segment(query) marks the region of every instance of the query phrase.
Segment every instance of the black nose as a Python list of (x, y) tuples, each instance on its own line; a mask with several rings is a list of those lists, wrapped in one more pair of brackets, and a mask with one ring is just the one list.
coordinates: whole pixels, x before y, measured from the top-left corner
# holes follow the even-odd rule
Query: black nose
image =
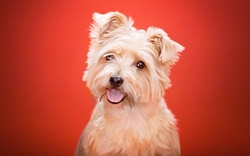
[(123, 83), (123, 79), (121, 77), (115, 76), (111, 76), (109, 81), (112, 86), (114, 87), (118, 87), (122, 85)]

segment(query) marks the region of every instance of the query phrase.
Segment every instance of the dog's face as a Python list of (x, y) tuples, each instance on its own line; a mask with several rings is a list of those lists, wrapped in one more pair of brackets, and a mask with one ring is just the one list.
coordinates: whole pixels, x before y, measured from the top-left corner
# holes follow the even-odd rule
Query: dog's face
[(111, 104), (116, 104), (121, 103), (124, 99), (129, 98), (130, 100), (142, 103), (147, 102), (152, 102), (164, 95), (164, 90), (170, 86), (169, 72), (171, 67), (178, 59), (178, 52), (184, 51), (184, 47), (170, 39), (166, 33), (162, 29), (150, 27), (145, 31), (143, 30), (137, 30), (132, 26), (133, 22), (131, 18), (127, 18), (122, 14), (118, 12), (109, 12), (108, 14), (102, 14), (94, 13), (93, 18), (94, 21), (91, 28), (90, 36), (91, 42), (87, 62), (88, 66), (84, 74), (83, 80), (87, 81), (87, 85), (96, 98), (106, 97)]

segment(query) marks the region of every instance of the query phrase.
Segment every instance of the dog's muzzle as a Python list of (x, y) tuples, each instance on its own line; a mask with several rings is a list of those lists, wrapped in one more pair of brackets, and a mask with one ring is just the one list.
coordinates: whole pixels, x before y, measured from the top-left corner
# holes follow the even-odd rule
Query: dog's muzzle
[(113, 88), (108, 88), (107, 91), (107, 98), (109, 102), (113, 104), (117, 104), (123, 101), (127, 95), (127, 94), (122, 91), (119, 89), (117, 88), (119, 87), (123, 84), (124, 80), (120, 77), (116, 76), (111, 76), (109, 80), (110, 84), (112, 87)]

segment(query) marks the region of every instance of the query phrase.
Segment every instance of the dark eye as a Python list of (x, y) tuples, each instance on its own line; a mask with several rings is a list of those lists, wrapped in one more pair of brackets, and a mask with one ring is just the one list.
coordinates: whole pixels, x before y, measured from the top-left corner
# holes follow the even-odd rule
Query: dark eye
[(114, 59), (114, 56), (112, 55), (108, 55), (104, 57), (107, 59), (105, 60), (109, 61)]
[(143, 69), (145, 66), (144, 62), (140, 61), (139, 60), (136, 64), (136, 67), (140, 69)]

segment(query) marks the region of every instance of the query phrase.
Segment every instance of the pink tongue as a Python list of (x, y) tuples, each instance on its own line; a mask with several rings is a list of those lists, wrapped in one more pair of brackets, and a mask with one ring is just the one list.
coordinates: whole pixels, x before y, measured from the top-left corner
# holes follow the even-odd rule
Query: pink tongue
[(124, 95), (121, 91), (114, 89), (109, 89), (107, 93), (107, 97), (110, 102), (117, 103), (121, 101), (124, 96)]

